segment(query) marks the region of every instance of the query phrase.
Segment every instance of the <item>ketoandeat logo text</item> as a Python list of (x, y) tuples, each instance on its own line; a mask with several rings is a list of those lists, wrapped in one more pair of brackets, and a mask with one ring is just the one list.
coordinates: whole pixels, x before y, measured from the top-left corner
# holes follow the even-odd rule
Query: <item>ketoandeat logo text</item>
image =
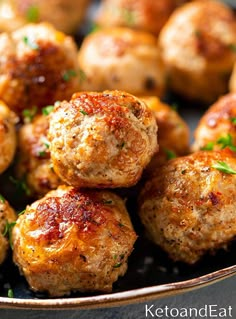
[(189, 307), (177, 308), (165, 306), (166, 307), (157, 307), (156, 308), (154, 304), (150, 305), (145, 305), (145, 318), (189, 318), (187, 319), (194, 318), (208, 318), (206, 319), (215, 318), (232, 318), (232, 306), (225, 307), (221, 307), (215, 304), (211, 305), (205, 305), (201, 307), (198, 308), (194, 307)]

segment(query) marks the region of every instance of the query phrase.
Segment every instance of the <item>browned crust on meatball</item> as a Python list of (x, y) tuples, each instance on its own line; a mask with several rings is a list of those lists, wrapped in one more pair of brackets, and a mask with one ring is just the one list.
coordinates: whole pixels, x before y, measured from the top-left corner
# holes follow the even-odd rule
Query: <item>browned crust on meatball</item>
[[(52, 26), (43, 23), (38, 25), (34, 24), (28, 25), (10, 34), (5, 34), (0, 35), (0, 52), (1, 56), (0, 63), (0, 98), (13, 110), (20, 115), (24, 109), (30, 109), (36, 106), (40, 109), (45, 106), (52, 104), (56, 101), (68, 98), (78, 89), (79, 83), (79, 77), (76, 46), (72, 39), (55, 30)], [(50, 33), (49, 38), (44, 38), (46, 32)], [(70, 77), (67, 72), (74, 72)], [(54, 42), (50, 37), (54, 37)], [(41, 29), (43, 33), (39, 34)]]
[(16, 170), (17, 178), (24, 178), (30, 190), (31, 195), (38, 196), (44, 195), (49, 191), (58, 187), (62, 183), (60, 179), (55, 173), (50, 159), (49, 142), (47, 139), (47, 135), (49, 126), (49, 120), (48, 116), (42, 115), (37, 115), (31, 123), (25, 124), (19, 129), (18, 136), (18, 152)]
[(50, 115), (50, 127), (48, 137), (51, 144), (50, 148), (53, 165), (56, 172), (65, 182), (76, 187), (97, 187), (101, 188), (127, 187), (135, 184), (141, 176), (143, 169), (148, 163), (152, 155), (158, 150), (156, 134), (157, 128), (153, 114), (142, 101), (130, 94), (118, 91), (104, 91), (103, 93), (89, 92), (83, 92), (75, 94), (69, 102), (65, 101), (58, 105)]
[(85, 72), (85, 77), (81, 83), (81, 86), (84, 91), (101, 91), (109, 89), (112, 90), (123, 90), (136, 95), (152, 95), (163, 96), (165, 89), (165, 72), (163, 62), (160, 57), (157, 41), (156, 37), (146, 32), (119, 27), (99, 30), (90, 34), (84, 39), (79, 52), (79, 62), (81, 69)]
[(168, 253), (170, 257), (177, 261), (181, 261), (192, 264), (199, 260), (205, 253), (226, 247), (236, 236), (235, 209), (236, 192), (235, 187), (236, 175), (223, 172), (212, 166), (220, 162), (226, 163), (229, 167), (236, 171), (236, 159), (235, 154), (228, 150), (222, 150), (220, 151), (200, 151), (191, 155), (174, 159), (168, 162), (159, 169), (159, 174), (154, 178), (147, 182), (142, 191), (139, 200), (140, 209), (139, 213), (142, 221), (146, 228), (149, 235), (154, 242), (159, 245)]
[(195, 140), (192, 146), (192, 150), (195, 151), (205, 148), (212, 142), (212, 149), (216, 150), (222, 148), (222, 144), (219, 143), (219, 139), (230, 135), (232, 146), (236, 146), (236, 125), (235, 121), (236, 117), (236, 94), (229, 94), (222, 97), (212, 105), (202, 117), (196, 129), (194, 134)]
[(17, 216), (14, 210), (10, 205), (6, 199), (4, 199), (1, 195), (0, 202), (0, 264), (2, 264), (6, 257), (9, 246), (9, 241), (7, 237), (10, 234), (5, 233), (5, 231), (7, 223), (10, 224), (16, 220)]
[(77, 290), (82, 292), (91, 291), (111, 291), (113, 282), (117, 280), (119, 276), (124, 274), (127, 268), (127, 259), (132, 251), (136, 236), (131, 223), (123, 201), (115, 194), (105, 191), (77, 190), (71, 187), (61, 186), (56, 191), (52, 191), (40, 200), (27, 207), (25, 213), (19, 217), (18, 221), (13, 231), (14, 261), (20, 268), (33, 290), (38, 291), (46, 291), (52, 296), (60, 296)]
[(149, 0), (106, 0), (101, 3), (96, 21), (97, 24), (103, 27), (120, 26), (133, 28), (153, 33), (153, 34), (158, 35), (161, 29), (175, 8), (175, 1), (171, 0), (161, 0), (157, 1)]

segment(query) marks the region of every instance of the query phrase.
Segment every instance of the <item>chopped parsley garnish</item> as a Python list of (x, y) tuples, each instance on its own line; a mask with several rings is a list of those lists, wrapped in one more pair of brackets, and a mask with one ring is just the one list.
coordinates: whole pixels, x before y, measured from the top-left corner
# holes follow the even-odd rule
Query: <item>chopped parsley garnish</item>
[(50, 114), (53, 110), (54, 109), (54, 105), (49, 105), (43, 108), (42, 109), (42, 114), (46, 116)]
[(213, 150), (214, 146), (214, 142), (209, 142), (203, 147), (201, 147), (201, 150), (205, 150), (209, 151)]
[(16, 179), (12, 176), (9, 176), (9, 180), (15, 185), (16, 189), (17, 192), (25, 194), (28, 196), (32, 195), (31, 194), (31, 191), (27, 185), (25, 180), (24, 178), (22, 179)]
[(7, 295), (9, 298), (13, 298), (14, 296), (13, 290), (10, 288), (9, 287), (7, 294)]
[(88, 113), (82, 109), (80, 109), (80, 113), (84, 115), (88, 115)]
[(46, 151), (39, 151), (38, 154), (39, 157), (45, 157), (46, 153)]
[(229, 134), (225, 135), (227, 136), (223, 136), (218, 139), (216, 143), (219, 145), (221, 145), (222, 150), (223, 149), (227, 147), (231, 149), (232, 151), (236, 151), (236, 146), (233, 145), (233, 143), (232, 136)]
[(113, 268), (119, 268), (122, 264), (123, 263), (118, 263), (114, 265)]
[(12, 230), (16, 223), (14, 220), (14, 222), (10, 222), (10, 224), (7, 220), (3, 234), (3, 236), (8, 236), (10, 247), (13, 248), (12, 239)]
[(231, 174), (236, 174), (236, 171), (230, 167), (227, 163), (220, 161), (216, 162), (218, 163), (212, 165), (212, 168), (214, 168), (224, 173)]
[(176, 158), (176, 153), (174, 151), (167, 149), (163, 150), (165, 151), (166, 156), (168, 160), (175, 158)]
[(81, 68), (79, 71), (79, 82), (81, 83), (85, 81), (87, 77), (85, 73)]
[(25, 208), (24, 210), (23, 210), (17, 214), (19, 215), (17, 216), (20, 216), (24, 214), (26, 210)]
[(27, 123), (31, 122), (37, 113), (37, 109), (38, 110), (36, 106), (35, 106), (31, 109), (24, 109), (22, 112), (24, 122)]
[(23, 42), (29, 47), (34, 50), (38, 50), (39, 48), (39, 46), (32, 37), (24, 36), (23, 38)]
[(39, 20), (39, 8), (37, 6), (33, 5), (29, 6), (26, 12), (26, 18), (28, 22), (38, 22)]
[(3, 203), (5, 203), (5, 199), (0, 193), (0, 201)]
[(63, 75), (62, 76), (63, 80), (67, 82), (71, 80), (72, 78), (77, 76), (77, 72), (75, 70), (71, 69), (66, 71), (65, 71)]
[(170, 106), (172, 110), (176, 111), (177, 113), (179, 106), (177, 103), (172, 103)]
[(233, 117), (230, 119), (232, 123), (236, 125), (236, 117)]

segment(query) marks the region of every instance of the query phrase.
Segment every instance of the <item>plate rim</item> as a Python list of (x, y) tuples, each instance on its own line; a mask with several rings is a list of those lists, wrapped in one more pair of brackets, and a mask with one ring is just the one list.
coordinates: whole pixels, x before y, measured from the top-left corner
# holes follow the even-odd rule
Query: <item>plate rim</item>
[(175, 295), (194, 290), (207, 286), (222, 280), (236, 275), (236, 264), (195, 278), (182, 281), (152, 286), (140, 288), (119, 292), (86, 297), (65, 298), (37, 299), (32, 298), (28, 299), (18, 298), (0, 297), (0, 308), (24, 309), (53, 310), (85, 309), (89, 309), (111, 307), (123, 306), (140, 302), (150, 301), (156, 299)]

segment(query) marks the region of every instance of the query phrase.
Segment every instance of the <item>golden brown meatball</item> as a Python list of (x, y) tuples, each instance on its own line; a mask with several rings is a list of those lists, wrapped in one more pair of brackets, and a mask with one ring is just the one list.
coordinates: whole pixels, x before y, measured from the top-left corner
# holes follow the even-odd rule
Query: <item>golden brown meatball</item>
[(26, 21), (24, 22), (36, 22), (45, 21), (49, 22), (54, 25), (57, 29), (62, 31), (66, 33), (70, 33), (75, 32), (77, 27), (79, 26), (83, 19), (85, 15), (87, 7), (91, 0), (26, 0), (11, 0), (16, 15), (20, 17)]
[(16, 171), (18, 178), (24, 178), (28, 186), (31, 191), (31, 195), (34, 194), (38, 196), (45, 195), (49, 191), (58, 187), (62, 183), (59, 177), (55, 173), (50, 159), (49, 144), (47, 139), (47, 135), (49, 124), (48, 116), (42, 115), (37, 115), (31, 123), (25, 124), (20, 128), (18, 135), (18, 159), (16, 169)]
[(120, 197), (108, 191), (82, 190), (77, 190), (69, 186), (61, 186), (57, 190), (49, 192), (46, 196), (27, 207), (24, 215), (20, 216), (13, 230), (13, 244), (14, 260), (26, 278), (31, 288), (36, 291), (46, 291), (52, 296), (59, 296), (67, 294), (73, 291), (103, 291), (108, 292), (112, 290), (112, 284), (126, 272), (128, 257), (132, 251), (136, 236), (123, 201)]
[(4, 102), (0, 101), (0, 173), (1, 173), (6, 170), (12, 161), (15, 153), (16, 145), (16, 137), (15, 124), (17, 119), (14, 113), (8, 108)]
[(153, 33), (154, 35), (158, 35), (161, 29), (166, 22), (168, 18), (175, 8), (175, 0), (160, 0), (156, 1), (150, 0), (103, 0), (101, 3), (96, 21), (98, 25), (103, 27), (122, 26), (128, 27), (145, 31)]
[[(8, 236), (10, 235), (6, 233), (9, 232), (11, 233), (11, 231), (13, 224), (17, 217), (15, 212), (6, 199), (1, 195), (0, 196), (0, 264), (2, 264), (6, 257), (8, 248), (9, 248), (9, 240), (7, 239), (7, 234)], [(11, 234), (10, 236), (10, 241), (11, 239)]]
[(221, 2), (206, 0), (208, 1), (193, 1), (182, 6), (173, 13), (161, 33), (159, 42), (162, 56), (168, 71), (169, 86), (178, 93), (188, 98), (193, 99), (200, 100), (207, 103), (215, 101), (221, 95), (227, 91), (229, 77), (232, 70), (236, 55), (235, 49), (236, 41), (236, 25), (233, 11)]
[(71, 96), (78, 88), (79, 78), (77, 52), (76, 46), (72, 38), (58, 31), (48, 24), (43, 23), (41, 24), (30, 24), (10, 34), (4, 33), (0, 35), (0, 98), (9, 105), (10, 108), (20, 115), (23, 109), (29, 109), (35, 106), (39, 108)]
[(214, 251), (220, 248), (226, 247), (228, 243), (234, 239), (236, 235), (236, 190), (235, 186), (236, 180), (236, 158), (233, 153), (228, 149), (219, 151), (200, 151), (188, 156), (176, 158), (169, 161), (159, 169), (158, 175), (154, 178), (147, 182), (143, 189), (139, 200), (140, 208), (139, 214), (144, 225), (152, 240), (159, 245), (176, 261), (181, 261), (192, 264), (199, 260), (203, 255), (209, 251)]
[(91, 92), (83, 92), (74, 94), (69, 102), (65, 101), (57, 105), (50, 115), (50, 124), (48, 136), (53, 166), (55, 171), (61, 179), (70, 185), (77, 187), (108, 187), (112, 188), (119, 187), (128, 187), (134, 185), (140, 178), (143, 170), (149, 162), (152, 156), (158, 150), (157, 139), (157, 127), (153, 114), (148, 108), (145, 103), (132, 95), (119, 91), (105, 91), (101, 93)]
[(168, 105), (162, 102), (156, 97), (147, 97), (142, 99), (146, 104), (154, 113), (154, 114), (158, 128), (158, 136), (159, 152), (155, 154), (146, 169), (146, 174), (149, 176), (156, 172), (156, 167), (161, 165), (171, 158), (177, 156), (186, 155), (189, 151), (190, 130), (187, 124), (175, 110)]
[(232, 150), (236, 151), (236, 94), (228, 94), (221, 98), (209, 108), (207, 112), (203, 116), (200, 121), (195, 131), (195, 140), (192, 146), (192, 150), (195, 151), (203, 149), (213, 150), (218, 150), (229, 146)]
[(149, 95), (153, 94), (159, 96), (163, 95), (165, 83), (165, 74), (162, 62), (160, 59), (156, 38), (150, 34), (144, 32), (132, 30), (127, 28), (111, 28), (109, 29), (96, 31), (88, 35), (83, 42), (79, 52), (79, 64), (84, 73), (84, 77), (81, 83), (82, 89), (86, 91), (102, 91), (107, 89), (116, 90), (123, 90), (136, 95)]

